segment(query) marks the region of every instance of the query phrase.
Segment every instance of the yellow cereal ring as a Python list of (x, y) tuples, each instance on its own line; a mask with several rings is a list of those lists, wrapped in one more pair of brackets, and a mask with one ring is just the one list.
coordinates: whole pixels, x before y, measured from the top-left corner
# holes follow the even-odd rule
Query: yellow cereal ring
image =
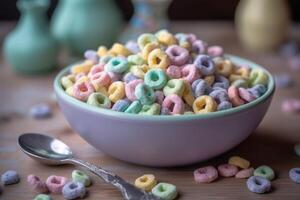
[(188, 50), (189, 51), (193, 50), (192, 49), (192, 46), (190, 42), (186, 41), (182, 41), (179, 43), (179, 47), (180, 46)]
[(153, 49), (155, 50), (151, 51), (148, 57), (148, 63), (150, 68), (159, 68), (165, 70), (170, 64), (170, 60), (166, 53), (163, 50), (159, 49)]
[(111, 101), (115, 103), (117, 101), (124, 98), (125, 94), (125, 86), (124, 82), (120, 81), (116, 81), (118, 82), (113, 82), (109, 87), (108, 92), (108, 96)]
[(219, 59), (215, 61), (217, 72), (217, 73), (226, 77), (230, 76), (232, 74), (235, 67), (233, 63), (230, 60), (226, 59)]
[(93, 65), (93, 62), (92, 62), (88, 60), (87, 60), (82, 63), (75, 65), (71, 68), (71, 73), (74, 74), (84, 73), (87, 74), (89, 72)]
[(141, 65), (134, 65), (130, 67), (130, 72), (134, 75), (142, 79), (143, 79), (145, 75), (148, 71), (149, 70), (149, 66), (145, 64)]
[(212, 97), (206, 95), (202, 95), (204, 96), (201, 96), (196, 99), (195, 100), (193, 104), (193, 109), (196, 114), (203, 114), (216, 111), (217, 107), (217, 103), (216, 102)]
[(146, 174), (140, 177), (135, 180), (135, 186), (140, 189), (148, 192), (152, 190), (152, 189), (157, 183), (155, 176), (151, 174)]
[(106, 96), (108, 96), (108, 92), (106, 88), (105, 87), (98, 84), (96, 84), (92, 82), (92, 84), (96, 92), (99, 92), (105, 95)]
[(186, 103), (190, 106), (192, 107), (193, 105), (193, 101), (194, 103), (195, 99), (193, 95), (192, 90), (189, 83), (186, 81), (184, 81), (185, 87), (183, 94), (183, 98)]
[(210, 75), (205, 77), (204, 78), (205, 82), (210, 86), (212, 86), (214, 84), (215, 80), (215, 76), (214, 75)]
[(79, 82), (77, 83), (88, 82), (89, 81), (89, 77), (84, 75), (85, 76), (81, 76), (76, 82), (76, 83)]
[(231, 82), (233, 82), (239, 79), (249, 80), (247, 79), (249, 79), (250, 69), (247, 67), (241, 67), (237, 69), (229, 76), (230, 83)]
[(74, 85), (74, 81), (68, 76), (63, 76), (61, 79), (61, 85), (62, 85), (64, 89), (68, 89), (68, 88), (73, 86)]
[(133, 53), (129, 50), (123, 45), (119, 43), (115, 43), (112, 47), (109, 52), (111, 52), (117, 55), (122, 55), (127, 57), (128, 56), (132, 54)]
[(155, 49), (159, 49), (160, 47), (158, 43), (148, 43), (148, 45), (147, 43), (143, 49), (142, 48), (141, 55), (144, 60), (147, 60), (150, 53), (152, 51)]
[(174, 35), (165, 30), (160, 30), (162, 31), (158, 31), (155, 35), (157, 38), (159, 42), (160, 43), (166, 46), (168, 46), (172, 45), (177, 44), (177, 40)]
[(233, 156), (229, 158), (228, 163), (232, 165), (234, 165), (243, 169), (246, 169), (250, 167), (250, 162), (247, 160), (238, 156)]
[(145, 34), (140, 35), (137, 40), (138, 46), (141, 48), (139, 49), (143, 49), (148, 43), (158, 43), (158, 40), (155, 35), (148, 33), (143, 33)]
[(73, 96), (73, 86), (70, 87), (66, 89), (66, 93), (70, 96)]
[(99, 46), (98, 51), (97, 49), (97, 54), (99, 57), (106, 56), (108, 51), (106, 47), (104, 46)]
[(268, 83), (269, 78), (267, 74), (263, 70), (259, 69), (252, 69), (250, 76), (250, 80), (249, 80), (251, 84), (251, 86), (254, 86), (258, 84), (267, 85)]

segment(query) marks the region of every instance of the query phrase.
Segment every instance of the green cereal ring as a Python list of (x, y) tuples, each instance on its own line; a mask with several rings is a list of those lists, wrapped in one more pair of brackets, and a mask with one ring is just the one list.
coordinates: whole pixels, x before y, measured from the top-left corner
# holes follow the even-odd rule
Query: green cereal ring
[(139, 55), (135, 54), (133, 55), (131, 55), (127, 57), (127, 59), (130, 65), (141, 65), (146, 64), (145, 60)]
[(52, 200), (52, 199), (49, 195), (43, 194), (39, 194), (32, 200)]
[(73, 86), (74, 84), (74, 82), (69, 78), (71, 77), (65, 76), (61, 78), (61, 84), (65, 90), (66, 89), (67, 89)]
[(152, 190), (152, 194), (163, 200), (172, 200), (176, 198), (177, 196), (177, 191), (176, 186), (168, 183), (158, 183)]
[(101, 56), (99, 63), (100, 64), (107, 64), (113, 57), (109, 55), (107, 55), (102, 57)]
[(79, 182), (83, 184), (84, 184), (85, 188), (86, 187), (90, 186), (92, 182), (91, 181), (90, 177), (85, 173), (82, 171), (78, 170), (74, 170), (72, 173), (72, 180), (75, 182)]
[(297, 143), (294, 147), (294, 150), (296, 154), (296, 155), (300, 156), (300, 142), (298, 145)]
[(107, 64), (105, 66), (105, 70), (108, 71), (116, 73), (122, 73), (128, 70), (129, 68), (129, 64), (126, 58), (120, 57), (113, 57), (115, 58), (111, 58)]
[(141, 50), (149, 43), (158, 43), (158, 40), (156, 36), (152, 34), (148, 33), (143, 33), (145, 34), (140, 35), (138, 38), (137, 42)]
[(109, 98), (103, 94), (99, 92), (95, 92), (97, 93), (93, 93), (88, 97), (87, 104), (98, 107), (106, 108), (110, 108), (111, 106), (111, 102)]
[(244, 88), (248, 88), (248, 84), (249, 85), (247, 80), (242, 79), (238, 79), (234, 81), (231, 83), (231, 86), (234, 86), (238, 88), (240, 87)]
[(164, 87), (167, 82), (167, 76), (163, 69), (151, 69), (145, 74), (144, 79), (145, 84), (154, 89), (160, 89)]
[(173, 79), (169, 80), (163, 89), (164, 95), (167, 96), (172, 94), (176, 94), (181, 97), (183, 94), (185, 88), (184, 81), (181, 79)]
[(259, 84), (266, 85), (268, 84), (268, 75), (263, 70), (259, 69), (252, 69), (252, 70), (250, 74), (250, 80), (251, 86), (254, 86)]
[(154, 91), (154, 90), (145, 84), (143, 83), (139, 84), (138, 84), (135, 89), (135, 95), (139, 101), (140, 101), (142, 105), (149, 105), (153, 104), (156, 98)]
[(159, 115), (160, 113), (161, 105), (157, 103), (155, 103), (151, 105), (145, 105), (143, 106), (141, 112), (140, 110), (139, 114), (148, 115)]
[(254, 176), (259, 176), (267, 179), (271, 181), (272, 180), (275, 178), (275, 174), (273, 170), (273, 169), (268, 166), (264, 165), (263, 165), (259, 167), (254, 170)]
[(136, 114), (140, 112), (142, 108), (142, 104), (137, 100), (135, 102), (134, 100), (124, 112), (127, 113), (129, 113)]

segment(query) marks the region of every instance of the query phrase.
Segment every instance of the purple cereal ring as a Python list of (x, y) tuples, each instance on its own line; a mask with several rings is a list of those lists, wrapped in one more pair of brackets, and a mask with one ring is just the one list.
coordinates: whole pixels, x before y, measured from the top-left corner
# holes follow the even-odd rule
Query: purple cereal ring
[(250, 191), (256, 193), (260, 194), (265, 193), (269, 191), (270, 191), (271, 187), (271, 183), (268, 179), (258, 176), (251, 176), (247, 181), (247, 186)]
[(136, 54), (140, 52), (140, 49), (137, 43), (138, 42), (132, 41), (128, 41), (125, 46), (125, 47), (133, 53)]
[(224, 101), (229, 101), (229, 98), (226, 90), (218, 89), (220, 90), (213, 90), (209, 95), (215, 99), (217, 103), (220, 103)]
[(211, 166), (206, 166), (208, 167), (203, 167), (198, 169), (194, 171), (194, 178), (196, 182), (201, 183), (208, 183), (212, 182), (218, 178), (218, 172), (215, 167)]
[(95, 64), (97, 64), (99, 61), (99, 57), (96, 51), (92, 50), (87, 50), (86, 52), (85, 50), (84, 57), (88, 60), (89, 60)]
[(164, 100), (162, 104), (162, 107), (167, 108), (170, 110), (170, 114), (172, 115), (179, 114), (183, 114), (184, 110), (184, 103), (180, 97), (176, 94), (170, 94), (172, 95), (168, 95)]
[(187, 34), (186, 35), (186, 40), (191, 43), (195, 42), (197, 40), (197, 36), (195, 34), (191, 33)]
[(238, 169), (235, 165), (227, 164), (221, 164), (223, 165), (219, 165), (218, 168), (219, 175), (225, 177), (230, 177), (235, 176), (238, 171)]
[(197, 80), (193, 82), (191, 87), (195, 98), (196, 98), (203, 95), (207, 93), (208, 91), (209, 86), (207, 84), (203, 79), (197, 79)]
[(88, 99), (89, 95), (93, 93), (94, 92), (94, 88), (92, 84), (88, 81), (89, 82), (79, 82), (75, 83), (72, 90), (73, 90), (72, 96), (73, 96), (77, 99), (82, 101), (86, 101)]
[(253, 86), (254, 87), (248, 89), (249, 91), (250, 92), (257, 98), (263, 95), (266, 91), (267, 90), (265, 86), (261, 84), (260, 84)]
[(239, 95), (240, 97), (247, 102), (251, 102), (255, 100), (257, 98), (250, 92), (248, 92), (250, 91), (244, 88), (240, 87), (239, 89), (238, 87)]
[(50, 192), (60, 194), (62, 193), (62, 189), (64, 186), (68, 181), (69, 180), (65, 177), (52, 175), (48, 177), (46, 181), (46, 184)]
[(230, 84), (229, 80), (225, 77), (223, 76), (218, 75), (217, 77), (216, 75), (216, 81), (213, 85), (213, 87), (220, 87), (226, 89), (228, 89)]
[(207, 55), (198, 55), (194, 61), (194, 65), (198, 68), (201, 74), (202, 75), (207, 76), (213, 74), (215, 71), (215, 64), (213, 60)]
[(107, 72), (110, 77), (113, 83), (114, 82), (122, 80), (121, 79), (121, 74), (119, 74), (112, 72)]
[(196, 40), (192, 42), (192, 48), (194, 53), (199, 54), (204, 54), (206, 51), (207, 45), (208, 44), (200, 40)]
[(289, 172), (289, 178), (294, 182), (300, 184), (300, 168), (292, 168)]
[(177, 79), (181, 78), (182, 74), (181, 73), (181, 68), (177, 66), (173, 65), (172, 65), (168, 67), (166, 71), (166, 74), (172, 79)]
[(125, 88), (125, 92), (126, 96), (129, 100), (133, 101), (137, 99), (135, 95), (135, 89), (138, 84), (143, 83), (143, 80), (141, 79), (135, 79), (137, 80), (133, 80), (128, 83), (126, 83)]
[(217, 109), (218, 111), (225, 110), (232, 108), (232, 103), (228, 101), (225, 101), (221, 102), (219, 105), (218, 103)]
[(220, 46), (219, 46), (215, 45), (217, 46), (212, 46), (208, 47), (207, 52), (208, 55), (212, 57), (219, 57), (223, 56), (224, 52), (223, 48)]
[(165, 97), (163, 92), (158, 90), (159, 91), (155, 91), (155, 95), (156, 99), (155, 102), (161, 105)]
[(189, 59), (189, 53), (186, 49), (181, 47), (177, 45), (171, 45), (166, 49), (166, 53), (171, 61), (171, 64), (178, 66), (182, 66), (182, 65), (186, 64)]
[(190, 83), (194, 82), (196, 79), (200, 78), (200, 75), (195, 65), (191, 64), (188, 64), (183, 67), (181, 72), (183, 80), (184, 80)]
[(36, 176), (31, 174), (32, 175), (28, 175), (27, 180), (27, 181), (34, 191), (38, 192), (39, 193), (47, 193), (49, 191), (47, 186), (45, 182), (43, 182), (40, 178)]
[(128, 73), (126, 73), (123, 77), (123, 81), (126, 83), (128, 83), (132, 81), (133, 80), (140, 79), (138, 77), (134, 75), (130, 72)]
[(101, 72), (100, 72), (93, 74), (90, 78), (93, 85), (101, 86), (106, 87), (108, 87), (111, 83), (112, 82), (111, 78), (108, 73), (109, 72), (103, 71)]

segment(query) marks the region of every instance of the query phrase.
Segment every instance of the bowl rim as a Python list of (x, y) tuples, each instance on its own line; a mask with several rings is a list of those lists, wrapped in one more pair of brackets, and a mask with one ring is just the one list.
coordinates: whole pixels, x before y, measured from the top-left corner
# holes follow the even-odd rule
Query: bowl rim
[(76, 63), (71, 64), (66, 67), (59, 72), (56, 76), (53, 83), (55, 94), (63, 99), (69, 103), (82, 109), (90, 111), (96, 114), (100, 114), (116, 118), (125, 119), (141, 120), (152, 121), (179, 121), (192, 120), (207, 119), (223, 117), (225, 116), (243, 112), (248, 110), (265, 101), (272, 96), (275, 90), (275, 83), (273, 77), (269, 71), (260, 65), (249, 60), (236, 56), (229, 54), (225, 54), (224, 58), (225, 57), (229, 58), (235, 63), (248, 66), (251, 68), (258, 68), (264, 70), (267, 74), (269, 78), (268, 88), (266, 92), (260, 97), (249, 103), (236, 107), (226, 110), (202, 114), (180, 115), (176, 116), (162, 115), (142, 115), (113, 111), (109, 109), (101, 108), (92, 106), (85, 103), (70, 96), (66, 93), (62, 87), (60, 82), (61, 78), (69, 72), (71, 67)]

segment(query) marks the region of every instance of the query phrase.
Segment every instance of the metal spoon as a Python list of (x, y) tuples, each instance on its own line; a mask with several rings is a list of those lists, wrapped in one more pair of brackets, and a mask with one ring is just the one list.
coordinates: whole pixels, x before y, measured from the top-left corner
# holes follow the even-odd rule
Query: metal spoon
[(73, 164), (81, 166), (86, 168), (93, 173), (100, 177), (105, 181), (115, 186), (121, 191), (122, 195), (125, 200), (160, 200), (153, 195), (140, 190), (131, 184), (127, 182), (120, 177), (114, 174), (94, 165), (84, 161), (74, 158), (71, 149), (65, 144), (59, 140), (45, 135), (33, 133), (26, 133), (18, 137), (18, 142), (20, 147), (23, 152), (32, 158), (36, 160), (45, 164), (52, 165)]

